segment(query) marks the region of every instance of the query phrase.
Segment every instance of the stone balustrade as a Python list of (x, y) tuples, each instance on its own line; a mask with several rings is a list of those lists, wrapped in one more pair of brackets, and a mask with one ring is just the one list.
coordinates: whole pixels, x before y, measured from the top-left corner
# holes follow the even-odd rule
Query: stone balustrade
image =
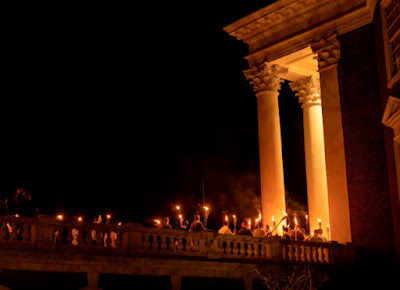
[(147, 257), (176, 257), (192, 259), (196, 257), (203, 260), (250, 261), (256, 263), (269, 261), (277, 263), (290, 262), (303, 262), (327, 264), (342, 264), (351, 262), (351, 246), (332, 242), (318, 243), (314, 242), (285, 240), (279, 237), (261, 238), (231, 235), (220, 235), (213, 231), (196, 233), (180, 230), (172, 230), (147, 227), (132, 223), (122, 225), (64, 221), (60, 221), (51, 216), (42, 216), (35, 218), (29, 218), (10, 216), (0, 216), (0, 250), (21, 250), (81, 253)]

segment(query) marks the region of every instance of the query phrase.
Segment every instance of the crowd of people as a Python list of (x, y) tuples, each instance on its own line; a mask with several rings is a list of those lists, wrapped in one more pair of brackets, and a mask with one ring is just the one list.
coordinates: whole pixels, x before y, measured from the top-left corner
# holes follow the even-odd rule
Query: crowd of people
[[(227, 219), (224, 220), (222, 227), (218, 230), (218, 234), (225, 235), (240, 235), (257, 237), (262, 238), (266, 238), (274, 236), (278, 236), (276, 228), (272, 228), (268, 225), (264, 225), (262, 221), (258, 221), (255, 228), (251, 228), (251, 223), (249, 217), (242, 222), (238, 231), (237, 232), (236, 225), (232, 230)], [(282, 225), (283, 234), (280, 237), (284, 239), (303, 241), (322, 242), (326, 242), (327, 238), (323, 236), (323, 232), (321, 228), (313, 230), (309, 235), (306, 230), (297, 226), (293, 229), (286, 225)], [(176, 228), (178, 229), (187, 230), (190, 232), (198, 232), (207, 231), (206, 226), (201, 221), (200, 214), (195, 213), (193, 223), (188, 226), (188, 222), (181, 219)], [(173, 228), (170, 222), (169, 217), (165, 217), (162, 223), (155, 225), (158, 227), (165, 229), (171, 229)]]
[[(6, 197), (0, 195), (0, 215), (6, 215), (10, 214), (18, 216), (29, 217), (34, 217), (40, 214), (39, 210), (34, 201), (30, 192), (23, 188), (17, 188), (16, 192), (12, 199), (11, 204)], [(257, 237), (261, 238), (265, 238), (273, 236), (277, 236), (276, 229), (272, 228), (268, 225), (264, 225), (261, 219), (255, 224), (255, 228), (251, 228), (251, 220), (247, 218), (243, 220), (238, 231), (236, 230), (236, 222), (233, 231), (229, 226), (229, 221), (225, 219), (222, 226), (218, 231), (218, 234), (227, 235), (240, 235)], [(282, 227), (283, 233), (281, 238), (302, 241), (309, 241), (324, 242), (328, 239), (324, 236), (321, 228), (313, 230), (309, 235), (306, 230), (297, 226), (293, 229), (292, 229), (284, 225)], [(201, 217), (199, 213), (194, 214), (193, 224), (192, 222), (189, 227), (189, 221), (180, 218), (175, 227), (176, 229), (187, 230), (190, 232), (201, 232), (207, 230), (207, 226), (201, 221)], [(170, 223), (169, 217), (165, 217), (162, 222), (157, 220), (158, 224), (156, 226), (165, 229), (172, 229), (173, 227)], [(94, 218), (94, 223), (101, 223), (101, 216)], [(110, 223), (110, 218), (106, 218), (106, 223)], [(92, 232), (93, 235), (97, 234)]]

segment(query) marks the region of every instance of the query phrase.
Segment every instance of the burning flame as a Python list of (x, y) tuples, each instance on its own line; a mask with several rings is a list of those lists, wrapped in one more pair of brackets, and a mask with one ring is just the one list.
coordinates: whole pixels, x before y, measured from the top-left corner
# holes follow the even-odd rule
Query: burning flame
[(180, 206), (178, 204), (176, 207), (177, 210), (180, 210)]
[(284, 211), (281, 212), (286, 216), (287, 216), (287, 213)]
[(205, 206), (202, 207), (207, 211), (209, 211), (209, 207)]
[(122, 222), (120, 222), (119, 221), (118, 226), (121, 226), (122, 224)]
[(63, 220), (63, 215), (59, 214), (59, 216), (58, 214), (56, 218), (59, 220)]
[(109, 214), (107, 214), (106, 217), (107, 219), (111, 219), (111, 215)]
[(160, 220), (157, 219), (153, 220), (157, 223), (156, 224), (160, 225), (161, 224)]
[(183, 217), (180, 213), (179, 215), (179, 219), (182, 219)]
[(296, 226), (298, 225), (297, 218), (298, 217), (294, 217), (294, 221)]
[(305, 217), (308, 221), (308, 214), (306, 214)]
[(225, 215), (225, 221), (228, 221), (228, 217), (229, 216)]
[(82, 217), (78, 217), (78, 222), (82, 222), (83, 220), (83, 218)]

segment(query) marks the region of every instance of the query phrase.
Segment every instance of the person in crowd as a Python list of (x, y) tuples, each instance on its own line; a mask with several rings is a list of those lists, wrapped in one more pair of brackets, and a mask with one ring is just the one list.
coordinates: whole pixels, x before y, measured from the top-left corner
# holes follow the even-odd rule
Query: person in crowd
[(172, 229), (172, 227), (170, 223), (169, 222), (169, 217), (165, 217), (164, 220), (162, 227), (164, 229)]
[(251, 229), (250, 228), (249, 224), (246, 222), (242, 222), (241, 227), (237, 234), (238, 235), (254, 236), (253, 235), (253, 233)]
[(272, 235), (272, 230), (269, 225), (266, 225), (266, 237), (271, 237)]
[(220, 234), (233, 235), (233, 234), (230, 228), (229, 227), (229, 221), (225, 220), (223, 223), (223, 226), (219, 229), (218, 234)]
[(200, 220), (200, 214), (195, 214), (194, 217), (194, 221), (190, 226), (189, 232), (198, 232), (205, 231), (206, 229), (203, 224)]
[(319, 233), (320, 231), (317, 229), (315, 229), (312, 236), (309, 239), (310, 242), (322, 242), (324, 241), (322, 237), (321, 237)]
[(283, 226), (283, 234), (282, 238), (285, 239), (291, 239), (291, 237), (290, 230), (288, 226)]
[(32, 196), (30, 192), (23, 188), (18, 188), (14, 197), (13, 200), (15, 207), (16, 214), (18, 214), (24, 217), (34, 217), (39, 214), (39, 210), (36, 205), (32, 198)]
[(263, 223), (264, 222), (260, 221), (257, 226), (257, 229), (254, 231), (253, 236), (255, 237), (259, 237), (263, 238), (266, 237), (266, 232), (263, 228)]

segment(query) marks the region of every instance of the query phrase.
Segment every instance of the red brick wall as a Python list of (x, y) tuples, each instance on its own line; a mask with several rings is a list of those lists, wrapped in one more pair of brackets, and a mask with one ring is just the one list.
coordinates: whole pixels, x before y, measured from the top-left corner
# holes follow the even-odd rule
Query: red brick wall
[(341, 57), (338, 67), (345, 151), (348, 185), (352, 240), (355, 245), (379, 250), (392, 251), (394, 244), (387, 170), (381, 108), (375, 50), (373, 26), (367, 25), (340, 37), (341, 51)]

